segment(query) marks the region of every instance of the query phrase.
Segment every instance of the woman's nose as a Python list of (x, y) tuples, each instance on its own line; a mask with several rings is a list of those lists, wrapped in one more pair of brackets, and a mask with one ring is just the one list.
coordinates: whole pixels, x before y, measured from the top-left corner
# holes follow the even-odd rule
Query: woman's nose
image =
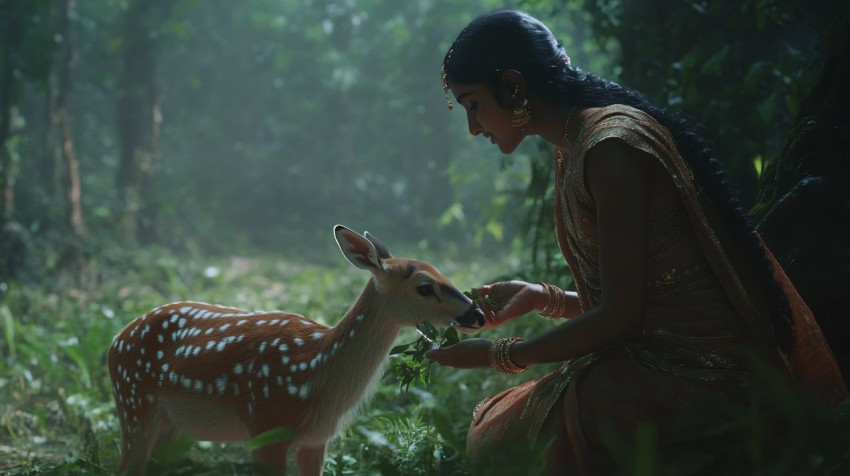
[(475, 136), (482, 132), (482, 129), (477, 120), (471, 112), (472, 111), (467, 111), (468, 128), (471, 135)]

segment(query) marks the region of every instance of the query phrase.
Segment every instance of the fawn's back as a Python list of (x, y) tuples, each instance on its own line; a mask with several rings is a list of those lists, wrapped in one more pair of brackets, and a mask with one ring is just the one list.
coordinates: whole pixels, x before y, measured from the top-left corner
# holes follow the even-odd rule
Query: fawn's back
[[(329, 328), (298, 314), (279, 312), (252, 312), (234, 308), (194, 302), (179, 302), (157, 308), (135, 320), (114, 338), (110, 351), (110, 371), (116, 400), (124, 409), (119, 415), (124, 431), (133, 433), (147, 405), (155, 404), (166, 409), (171, 422), (196, 439), (224, 441), (244, 441), (254, 432), (244, 426), (256, 414), (280, 403), (272, 397), (280, 393), (295, 397), (290, 404), (297, 406), (300, 399), (305, 405), (310, 394), (309, 372), (333, 355), (314, 352)], [(275, 423), (292, 429), (297, 422), (293, 419)], [(291, 408), (285, 414), (298, 415), (304, 408)], [(221, 422), (217, 429), (210, 430), (210, 419)], [(191, 398), (193, 393), (207, 398)]]

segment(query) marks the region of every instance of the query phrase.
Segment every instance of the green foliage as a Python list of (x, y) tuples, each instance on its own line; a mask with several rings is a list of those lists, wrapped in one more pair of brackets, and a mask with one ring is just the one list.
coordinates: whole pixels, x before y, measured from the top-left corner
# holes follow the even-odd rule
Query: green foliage
[[(79, 288), (61, 280), (41, 286), (13, 283), (4, 289), (0, 309), (3, 319), (0, 357), (0, 472), (11, 474), (109, 474), (117, 461), (119, 432), (104, 358), (112, 337), (132, 317), (168, 301), (191, 299), (219, 302), (245, 308), (277, 308), (293, 310), (327, 323), (334, 323), (356, 297), (367, 277), (353, 267), (324, 267), (266, 257), (211, 260), (198, 257), (169, 255), (161, 250), (142, 252), (113, 251), (99, 270), (103, 278), (96, 288)], [(555, 365), (540, 365), (513, 376), (485, 370), (462, 370), (431, 366), (428, 386), (412, 383), (406, 391), (393, 381), (381, 383), (369, 404), (329, 447), (326, 474), (470, 474), (465, 449), (465, 436), (473, 408), (482, 399), (521, 382), (547, 374)], [(733, 415), (741, 450), (729, 457), (743, 468), (758, 464), (759, 474), (801, 474), (812, 468), (815, 474), (840, 474), (850, 461), (850, 425), (846, 405), (831, 413), (816, 408), (786, 388), (780, 380), (768, 380), (757, 387), (752, 404)], [(167, 453), (157, 453), (157, 474), (250, 474), (251, 466), (245, 446), (203, 442), (172, 446)], [(454, 259), (441, 261), (424, 257), (445, 271), (460, 287), (475, 288), (506, 268), (505, 262), (491, 262), (487, 268)], [(675, 469), (689, 468), (690, 461), (673, 461), (669, 471), (657, 465), (650, 438), (641, 446), (622, 449), (624, 466), (642, 468), (661, 468), (657, 474), (689, 474)], [(485, 335), (492, 338), (509, 335), (534, 336), (554, 324), (531, 314)], [(510, 463), (541, 468), (542, 448)], [(399, 337), (405, 352), (413, 349), (417, 331), (411, 330)], [(506, 462), (487, 474), (516, 474), (517, 469)], [(285, 430), (260, 437), (253, 445), (287, 436)], [(776, 415), (786, 419), (781, 431), (770, 425)], [(441, 339), (439, 330), (423, 328), (430, 340)], [(775, 447), (796, 448), (775, 458)], [(705, 431), (730, 430), (706, 425)]]
[(408, 392), (410, 384), (417, 383), (428, 386), (430, 382), (430, 371), (432, 362), (425, 357), (426, 352), (433, 349), (437, 349), (453, 345), (461, 340), (456, 329), (451, 326), (440, 331), (427, 321), (415, 326), (420, 337), (415, 341), (393, 347), (389, 353), (392, 358), (389, 370), (384, 378), (388, 380), (397, 380), (400, 388)]
[(615, 40), (621, 47), (619, 81), (644, 93), (657, 105), (686, 113), (705, 126), (704, 134), (711, 142), (717, 156), (730, 172), (730, 176), (744, 203), (752, 204), (758, 183), (757, 171), (752, 167), (752, 157), (776, 157), (790, 128), (800, 102), (812, 85), (824, 38), (850, 13), (847, 2), (831, 1), (808, 4), (787, 0), (770, 1), (750, 0), (740, 2), (666, 1), (631, 2), (584, 0), (579, 2), (590, 15), (597, 42)]
[[(134, 250), (115, 247), (102, 249), (97, 264), (95, 284), (83, 288), (61, 273), (42, 285), (12, 282), (4, 285), (0, 299), (0, 423), (0, 472), (7, 474), (95, 474), (111, 471), (117, 461), (119, 432), (106, 367), (106, 352), (113, 335), (135, 316), (163, 303), (186, 299), (224, 303), (248, 309), (289, 309), (332, 325), (354, 301), (368, 276), (352, 267), (325, 267), (267, 257), (234, 257), (227, 260), (188, 255), (175, 255), (161, 249)], [(401, 392), (393, 382), (381, 386), (367, 409), (333, 446), (328, 457), (329, 474), (370, 471), (383, 465), (427, 468), (442, 467), (462, 468), (462, 435), (471, 408), (484, 394), (473, 393), (449, 408), (441, 408), (433, 388)], [(223, 470), (244, 474), (251, 472), (245, 447), (206, 443), (184, 443), (157, 452), (157, 472), (216, 474)], [(461, 284), (472, 287), (490, 273), (474, 263), (431, 260)], [(431, 375), (438, 374), (441, 399), (456, 391), (461, 376), (444, 369), (434, 369)], [(257, 446), (288, 435), (274, 432), (250, 443)], [(382, 447), (374, 444), (385, 427), (395, 428)], [(444, 422), (439, 430), (431, 426), (432, 417)], [(423, 466), (418, 458), (428, 459), (428, 466)], [(492, 270), (505, 265), (492, 262)], [(412, 337), (406, 332), (400, 342)], [(433, 337), (434, 329), (424, 328)]]
[(245, 445), (245, 449), (249, 451), (253, 451), (272, 444), (293, 440), (297, 435), (291, 428), (279, 427), (264, 432), (254, 437), (248, 442)]

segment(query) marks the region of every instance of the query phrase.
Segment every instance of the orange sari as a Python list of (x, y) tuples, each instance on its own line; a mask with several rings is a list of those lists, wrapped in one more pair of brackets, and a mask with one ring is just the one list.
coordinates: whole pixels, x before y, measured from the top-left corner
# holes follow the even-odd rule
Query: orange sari
[[(650, 256), (674, 249), (669, 240), (697, 240), (706, 264), (685, 270), (670, 269), (663, 279), (647, 285), (647, 300), (642, 335), (566, 362), (548, 375), (507, 390), (477, 405), (467, 438), (469, 456), (475, 460), (489, 451), (512, 445), (521, 434), (532, 448), (544, 437), (556, 437), (571, 450), (558, 456), (580, 474), (591, 472), (609, 457), (610, 435), (633, 435), (649, 423), (664, 442), (676, 440), (689, 430), (684, 423), (691, 415), (723, 415), (719, 402), (746, 402), (748, 385), (753, 383), (752, 351), (764, 365), (777, 370), (814, 399), (832, 407), (848, 395), (834, 358), (809, 310), (769, 250), (775, 278), (790, 301), (795, 350), (788, 358), (777, 349), (763, 294), (756, 291), (760, 287), (741, 250), (722, 225), (711, 202), (702, 195), (685, 160), (679, 154), (669, 132), (643, 111), (615, 104), (598, 110), (585, 122), (564, 170), (558, 170), (556, 188), (556, 228), (561, 251), (570, 266), (583, 312), (597, 307), (600, 299), (594, 202), (584, 184), (584, 154), (602, 140), (616, 138), (656, 158), (665, 167), (680, 193), (681, 210), (663, 223), (650, 224)], [(560, 419), (553, 419), (557, 407)]]

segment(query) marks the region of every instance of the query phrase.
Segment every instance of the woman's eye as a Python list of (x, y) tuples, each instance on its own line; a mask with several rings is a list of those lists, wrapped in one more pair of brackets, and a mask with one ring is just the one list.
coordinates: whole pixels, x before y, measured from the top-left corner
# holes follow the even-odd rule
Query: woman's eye
[(434, 295), (434, 289), (432, 285), (430, 284), (423, 284), (418, 286), (417, 286), (416, 290), (421, 296), (425, 296), (425, 297), (429, 296)]

